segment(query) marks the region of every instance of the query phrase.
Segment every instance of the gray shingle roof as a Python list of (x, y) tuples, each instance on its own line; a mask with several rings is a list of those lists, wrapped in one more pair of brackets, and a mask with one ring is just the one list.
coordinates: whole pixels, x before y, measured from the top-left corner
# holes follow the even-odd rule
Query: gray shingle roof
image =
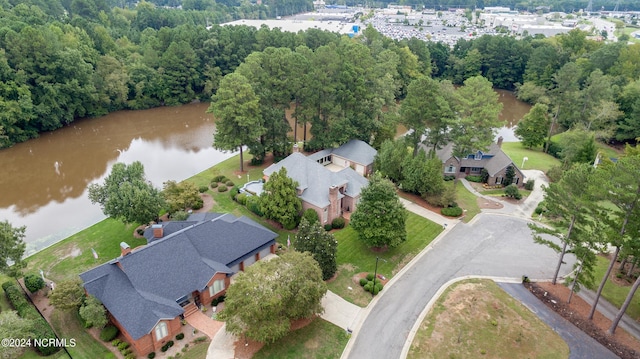
[[(511, 164), (513, 164), (517, 171), (519, 171), (508, 155), (495, 143), (492, 143), (487, 151), (483, 151), (483, 154), (491, 157), (479, 160), (464, 158), (458, 158), (461, 167), (472, 167), (485, 168), (488, 172), (490, 176), (494, 176), (498, 172)], [(444, 162), (453, 156), (453, 143), (448, 143), (442, 148), (436, 151), (436, 156), (443, 162)]]
[(287, 169), (287, 175), (298, 183), (298, 189), (303, 191), (299, 197), (303, 200), (320, 208), (324, 208), (330, 204), (329, 199), (329, 188), (333, 186), (339, 187), (347, 183), (347, 195), (354, 197), (360, 194), (360, 189), (368, 183), (366, 179), (348, 167), (338, 172), (333, 172), (318, 163), (313, 159), (296, 152), (277, 163), (271, 165), (262, 172), (268, 176), (284, 167)]
[(365, 142), (360, 140), (353, 139), (337, 148), (333, 149), (332, 153), (347, 159), (351, 160), (360, 164), (367, 165), (372, 164), (377, 153), (375, 149)]
[(99, 299), (135, 340), (150, 332), (160, 319), (172, 319), (184, 312), (176, 300), (196, 290), (202, 291), (216, 272), (232, 273), (230, 267), (251, 254), (274, 243), (277, 234), (263, 227), (246, 217), (238, 218), (229, 214), (224, 215), (207, 216), (203, 218), (214, 218), (199, 222), (188, 221), (163, 223), (163, 227), (179, 228), (183, 224), (183, 229), (167, 234), (161, 239), (153, 241), (146, 246), (81, 274), (80, 276), (88, 293)]

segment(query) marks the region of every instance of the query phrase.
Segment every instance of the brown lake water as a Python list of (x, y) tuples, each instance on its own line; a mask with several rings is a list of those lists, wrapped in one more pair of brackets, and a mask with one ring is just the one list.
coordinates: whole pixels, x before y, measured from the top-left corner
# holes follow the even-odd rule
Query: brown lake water
[(44, 133), (40, 137), (0, 151), (0, 220), (7, 220), (14, 226), (26, 226), (27, 253), (33, 253), (105, 218), (98, 205), (90, 204), (87, 193), (88, 183), (102, 182), (115, 162), (131, 163), (138, 160), (144, 165), (146, 177), (158, 188), (167, 180), (183, 180), (233, 155), (212, 149), (214, 126), (213, 117), (205, 112), (209, 105), (204, 102), (176, 107), (165, 107), (139, 111), (120, 111), (99, 118), (79, 120), (67, 127), (48, 133)]
[[(83, 119), (56, 131), (42, 134), (39, 138), (0, 151), (0, 220), (7, 220), (14, 226), (26, 226), (27, 255), (33, 253), (89, 226), (105, 218), (98, 205), (92, 205), (87, 196), (87, 187), (90, 183), (101, 182), (116, 162), (131, 163), (138, 160), (144, 165), (146, 177), (159, 189), (168, 180), (180, 181), (200, 172), (232, 156), (231, 152), (223, 153), (212, 148), (213, 134), (215, 127), (213, 116), (206, 113), (208, 103), (197, 103), (174, 107), (164, 107), (139, 111), (120, 111), (95, 119)], [(498, 90), (500, 100), (504, 105), (501, 117), (508, 124), (497, 132), (507, 141), (518, 141), (513, 134), (513, 127), (521, 117), (529, 111), (530, 106), (518, 100), (510, 92)], [(298, 126), (296, 138), (300, 141), (303, 137), (303, 126)], [(311, 138), (308, 125), (307, 138)]]

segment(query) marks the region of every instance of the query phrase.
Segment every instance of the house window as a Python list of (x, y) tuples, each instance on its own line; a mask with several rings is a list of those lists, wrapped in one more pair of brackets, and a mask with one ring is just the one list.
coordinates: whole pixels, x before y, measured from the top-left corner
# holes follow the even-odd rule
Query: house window
[(482, 155), (483, 155), (481, 151), (478, 151), (475, 155), (474, 159), (476, 160), (480, 160), (482, 159)]
[(323, 211), (323, 223), (327, 222), (328, 212), (328, 208), (325, 207)]
[(471, 170), (471, 172), (477, 173), (481, 171), (483, 169), (479, 167), (472, 167)]
[(514, 179), (514, 183), (517, 185), (519, 182), (519, 177), (515, 177)]
[(213, 296), (218, 293), (224, 290), (224, 279), (218, 279), (220, 280), (215, 280), (212, 285), (212, 286), (209, 287), (209, 292), (210, 296)]
[(497, 177), (495, 183), (497, 185), (502, 183), (503, 177)]
[(456, 169), (456, 167), (451, 165), (450, 165), (446, 167), (445, 168), (445, 173), (455, 173)]
[(155, 332), (156, 340), (159, 341), (167, 336), (168, 334), (167, 324), (164, 322), (160, 322), (156, 325), (155, 330)]

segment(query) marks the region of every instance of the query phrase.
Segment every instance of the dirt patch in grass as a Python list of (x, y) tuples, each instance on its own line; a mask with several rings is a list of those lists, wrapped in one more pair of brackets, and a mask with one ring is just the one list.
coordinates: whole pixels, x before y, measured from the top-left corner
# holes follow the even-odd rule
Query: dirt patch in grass
[(610, 336), (606, 333), (611, 324), (610, 320), (596, 310), (593, 320), (587, 320), (592, 305), (587, 303), (580, 297), (574, 294), (570, 304), (566, 303), (569, 293), (569, 289), (563, 285), (558, 284), (554, 285), (550, 283), (529, 283), (525, 284), (532, 293), (550, 308), (575, 325), (580, 329), (622, 358), (640, 358), (640, 341), (633, 337), (623, 329), (618, 327), (614, 335)]
[(431, 311), (423, 321), (413, 341), (408, 358), (473, 358), (477, 357), (500, 358), (568, 357), (569, 349), (559, 335), (541, 321), (529, 310), (498, 287), (494, 282), (486, 280), (471, 280), (458, 283), (447, 290), (438, 300)]

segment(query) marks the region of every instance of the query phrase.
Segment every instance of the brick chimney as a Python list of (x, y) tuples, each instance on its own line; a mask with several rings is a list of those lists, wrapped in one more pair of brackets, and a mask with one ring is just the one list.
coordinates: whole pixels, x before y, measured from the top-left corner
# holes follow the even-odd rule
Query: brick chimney
[(500, 147), (501, 148), (503, 141), (503, 137), (501, 136), (499, 136), (497, 140), (497, 144), (499, 148)]
[(121, 256), (125, 256), (131, 253), (131, 249), (129, 245), (125, 242), (121, 242), (120, 244), (121, 252)]
[(153, 224), (152, 226), (153, 234), (154, 238), (162, 238), (163, 236), (163, 228), (162, 224)]

